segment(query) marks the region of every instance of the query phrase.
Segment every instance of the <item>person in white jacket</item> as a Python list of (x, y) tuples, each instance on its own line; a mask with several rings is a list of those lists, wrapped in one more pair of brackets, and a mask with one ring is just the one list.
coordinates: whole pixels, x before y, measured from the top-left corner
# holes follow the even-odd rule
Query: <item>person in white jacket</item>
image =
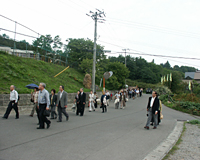
[(91, 110), (95, 111), (94, 104), (95, 98), (94, 100), (95, 97), (92, 90), (91, 92), (90, 90), (89, 99), (89, 112), (93, 111)]

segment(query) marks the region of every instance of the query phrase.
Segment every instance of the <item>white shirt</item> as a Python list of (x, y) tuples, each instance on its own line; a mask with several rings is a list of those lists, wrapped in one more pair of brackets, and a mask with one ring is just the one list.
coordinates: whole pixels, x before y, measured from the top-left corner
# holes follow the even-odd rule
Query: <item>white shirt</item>
[(153, 97), (151, 98), (150, 107), (154, 106), (153, 105), (154, 101), (156, 97)]
[(120, 98), (120, 94), (115, 94), (115, 96), (118, 100)]
[(108, 92), (107, 91), (106, 96), (110, 96), (110, 93)]
[(10, 101), (15, 101), (16, 104), (18, 100), (18, 92), (14, 90), (10, 92)]
[(92, 93), (93, 94), (89, 94), (89, 101), (94, 101), (94, 94)]
[(64, 90), (60, 93), (60, 98), (61, 100), (62, 94)]

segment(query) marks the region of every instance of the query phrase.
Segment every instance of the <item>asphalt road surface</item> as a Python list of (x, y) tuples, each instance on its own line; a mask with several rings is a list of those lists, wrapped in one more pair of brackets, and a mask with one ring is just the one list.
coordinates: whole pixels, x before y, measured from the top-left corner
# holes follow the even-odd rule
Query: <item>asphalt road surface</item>
[(14, 116), (10, 116), (8, 120), (0, 119), (0, 160), (141, 160), (150, 152), (154, 150), (170, 133), (176, 124), (177, 119), (180, 120), (191, 120), (195, 118), (187, 114), (176, 111), (166, 107), (163, 107), (163, 112), (164, 118), (156, 130), (150, 128), (150, 130), (146, 130), (143, 128), (147, 120), (146, 113), (147, 100), (150, 95), (144, 94), (142, 97), (134, 100), (128, 100), (126, 109), (114, 109), (114, 103), (111, 102), (107, 113), (101, 113), (100, 109), (94, 112), (88, 112), (88, 108), (86, 108), (84, 117), (76, 116), (74, 112), (69, 112), (70, 117), (68, 121), (64, 121), (61, 123), (57, 123), (56, 120), (52, 120), (51, 126), (49, 129), (39, 130), (36, 129), (37, 119), (35, 115), (33, 118), (26, 115), (21, 115), (17, 121)]

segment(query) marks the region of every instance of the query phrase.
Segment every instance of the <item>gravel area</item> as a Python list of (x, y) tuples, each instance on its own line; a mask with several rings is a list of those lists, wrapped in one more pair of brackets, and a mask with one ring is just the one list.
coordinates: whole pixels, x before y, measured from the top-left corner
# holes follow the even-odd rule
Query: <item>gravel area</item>
[(200, 160), (200, 129), (197, 125), (193, 125), (189, 124), (186, 123), (186, 128), (187, 128), (183, 136), (182, 135), (182, 140), (183, 140), (178, 146), (179, 149), (172, 155), (167, 159), (170, 160)]

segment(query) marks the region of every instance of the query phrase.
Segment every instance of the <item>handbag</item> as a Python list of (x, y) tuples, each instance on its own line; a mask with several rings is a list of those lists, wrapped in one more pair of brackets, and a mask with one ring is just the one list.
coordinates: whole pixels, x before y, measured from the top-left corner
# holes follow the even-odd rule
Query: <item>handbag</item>
[(44, 110), (43, 115), (49, 117), (50, 115), (50, 110)]
[(163, 119), (163, 114), (161, 112), (160, 117), (160, 119)]

